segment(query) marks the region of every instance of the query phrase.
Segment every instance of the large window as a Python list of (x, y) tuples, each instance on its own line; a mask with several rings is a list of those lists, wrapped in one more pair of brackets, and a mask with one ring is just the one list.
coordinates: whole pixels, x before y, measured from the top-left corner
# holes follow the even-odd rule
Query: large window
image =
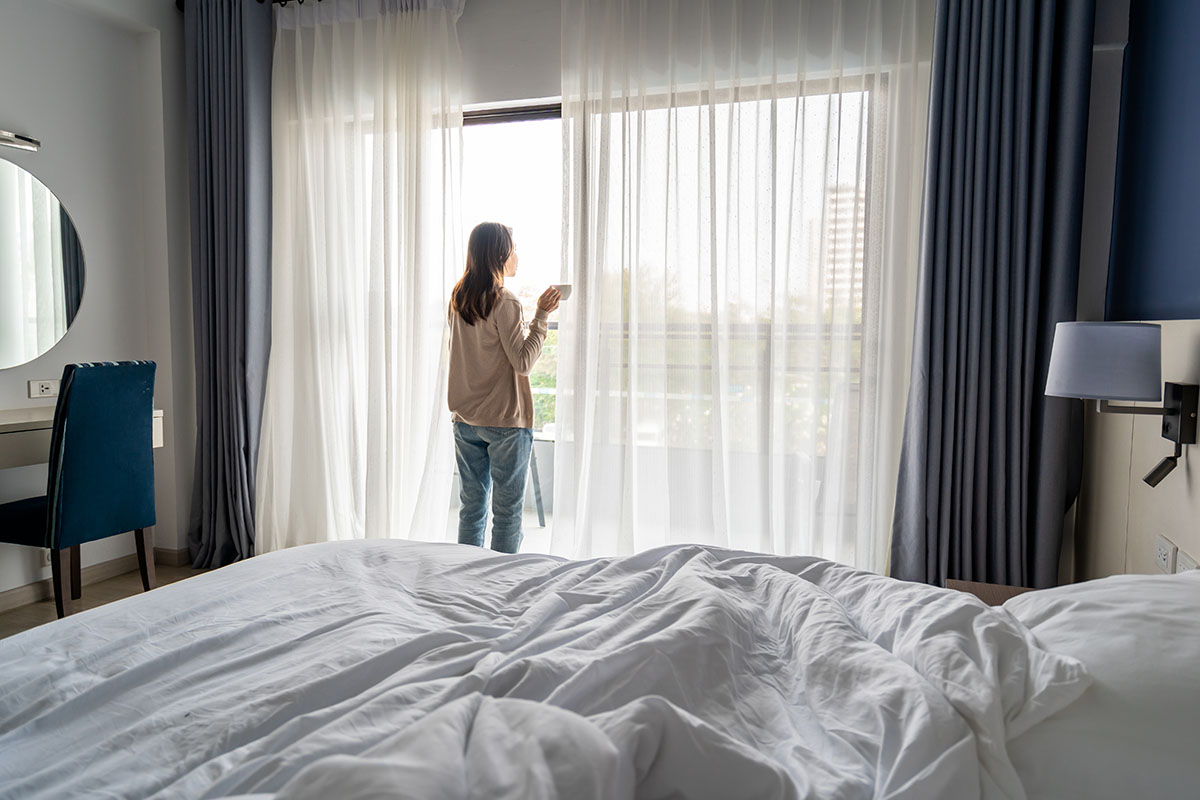
[[(867, 180), (873, 155), (869, 151), (867, 91), (825, 93), (820, 90), (796, 100), (735, 102), (710, 132), (700, 108), (649, 111), (637, 128), (651, 151), (662, 151), (668, 138), (682, 161), (695, 158), (694, 142), (706, 134), (745, 143), (731, 152), (737, 163), (721, 163), (717, 169), (739, 169), (753, 175), (764, 156), (774, 162), (780, 195), (800, 202), (782, 205), (773, 247), (790, 263), (784, 307), (747, 297), (726, 310), (739, 320), (731, 336), (731, 378), (746, 374), (746, 403), (730, 405), (735, 417), (744, 410), (748, 421), (733, 426), (744, 450), (755, 447), (757, 396), (748, 387), (770, 358), (766, 352), (781, 324), (786, 332), (781, 379), (787, 384), (784, 446), (824, 454), (830, 390), (815, 390), (813, 384), (844, 383), (857, 399), (861, 361)], [(562, 279), (562, 122), (560, 118), (470, 120), (464, 130), (463, 241), (479, 221), (498, 221), (513, 227), (520, 263), (518, 274), (507, 282), (531, 316), (543, 288)], [(694, 344), (712, 341), (710, 295), (701, 289), (709, 283), (705, 254), (674, 251), (667, 244), (696, 243), (695, 219), (676, 219), (661, 241), (651, 232), (639, 266), (640, 282), (665, 281), (664, 287), (641, 287), (640, 295), (667, 301), (665, 324), (657, 331), (642, 324), (642, 348), (658, 340), (660, 357), (640, 364), (639, 394), (668, 405), (654, 423), (643, 422), (636, 439), (644, 444), (680, 446), (705, 426), (712, 407), (711, 350)], [(558, 326), (552, 321), (543, 353), (530, 377), (535, 406), (534, 430), (554, 435)], [(758, 230), (724, 229), (718, 250), (747, 264), (755, 264), (754, 253), (737, 251), (764, 246)], [(747, 195), (737, 198), (715, 198), (717, 214), (754, 225), (756, 197)], [(603, 335), (608, 346), (628, 351), (628, 326), (614, 332), (607, 325)], [(668, 182), (653, 179), (642, 190), (651, 205)], [(695, 195), (697, 177), (684, 170), (685, 183), (668, 189)], [(758, 298), (772, 294), (770, 273), (757, 275)], [(609, 358), (605, 362), (624, 373), (630, 368), (625, 358)], [(851, 347), (852, 358), (834, 358), (833, 348)], [(628, 392), (627, 373), (608, 382)], [(814, 154), (821, 169), (806, 169), (807, 154)], [(613, 118), (613, 136), (619, 141), (621, 120)], [(656, 253), (665, 260), (650, 264)]]
[[(715, 389), (720, 388), (731, 448), (755, 453), (763, 442), (764, 403), (779, 402), (783, 450), (825, 458), (834, 398), (843, 401), (842, 417), (854, 452), (862, 365), (862, 336), (866, 296), (865, 265), (868, 183), (871, 165), (870, 91), (822, 91), (823, 87), (801, 97), (647, 109), (634, 118), (616, 113), (608, 123), (610, 140), (608, 172), (632, 188), (608, 195), (604, 272), (601, 342), (609, 351), (596, 359), (612, 373), (599, 381), (622, 408), (632, 390), (639, 412), (634, 440), (643, 445), (711, 449)], [(735, 196), (713, 190), (709, 177), (739, 173)], [(612, 429), (613, 441), (630, 441), (629, 430)], [(720, 303), (721, 326), (714, 331), (714, 302)], [(722, 375), (714, 376), (714, 355), (720, 353)], [(656, 158), (630, 158), (643, 150)]]
[[(765, 531), (771, 514), (779, 541), (760, 546), (853, 554), (865, 497), (871, 497), (881, 304), (884, 208), (874, 178), (884, 171), (887, 83), (878, 78), (841, 83), (809, 81), (794, 95), (765, 100), (750, 90), (714, 97), (698, 91), (695, 103), (644, 98), (636, 112), (620, 107), (553, 119), (475, 122), (464, 129), (464, 232), (485, 219), (512, 225), (521, 267), (509, 284), (531, 314), (544, 286), (563, 281), (564, 235), (586, 255), (572, 265), (575, 294), (556, 315), (588, 381), (564, 388), (562, 405), (556, 410), (558, 331), (555, 326), (532, 376), (536, 429), (573, 446), (562, 452), (591, 467), (593, 478), (587, 491), (610, 497), (630, 481), (620, 464), (634, 463), (642, 494), (633, 513), (650, 529), (703, 538), (716, 519), (675, 506), (668, 516), (654, 505), (679, 485), (709, 486), (718, 474), (738, 518)], [(588, 450), (580, 451), (579, 415), (589, 414)], [(564, 161), (564, 139), (592, 155)], [(787, 487), (777, 503), (766, 505), (763, 486)], [(592, 531), (609, 530), (601, 514), (592, 516)], [(586, 298), (589, 318), (571, 317)], [(564, 197), (573, 201), (564, 229)], [(551, 487), (556, 509), (565, 496)]]
[[(500, 222), (513, 228), (519, 263), (518, 274), (505, 284), (523, 301), (527, 319), (533, 316), (538, 296), (550, 284), (561, 283), (562, 191), (562, 147), (561, 122), (558, 118), (478, 122), (464, 127), (462, 220), (464, 245), (471, 229), (482, 221)], [(553, 435), (558, 326), (553, 320), (542, 354), (530, 376), (535, 408), (534, 430)]]

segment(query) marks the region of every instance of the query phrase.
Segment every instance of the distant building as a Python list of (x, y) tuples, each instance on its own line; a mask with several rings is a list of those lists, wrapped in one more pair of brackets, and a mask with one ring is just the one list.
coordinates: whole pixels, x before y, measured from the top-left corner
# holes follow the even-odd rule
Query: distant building
[(866, 210), (865, 205), (865, 193), (862, 188), (851, 186), (835, 186), (827, 189), (825, 198), (823, 239), (822, 246), (824, 253), (820, 268), (822, 307), (826, 318), (844, 320), (848, 311), (855, 322), (860, 320), (863, 301), (863, 272)]

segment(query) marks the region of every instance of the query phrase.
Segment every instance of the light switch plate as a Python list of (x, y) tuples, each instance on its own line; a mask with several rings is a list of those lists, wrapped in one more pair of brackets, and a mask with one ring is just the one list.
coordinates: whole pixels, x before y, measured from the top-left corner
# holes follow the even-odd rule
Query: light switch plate
[(1160, 534), (1156, 537), (1155, 544), (1155, 561), (1157, 566), (1160, 571), (1169, 574), (1175, 572), (1175, 566), (1176, 556), (1178, 549), (1176, 545), (1164, 536)]
[(34, 399), (39, 399), (57, 397), (59, 393), (59, 379), (47, 379), (43, 380), (30, 380), (28, 383), (28, 390), (29, 398)]
[(1182, 550), (1178, 550), (1176, 559), (1175, 572), (1179, 573), (1191, 570), (1200, 569), (1200, 565), (1198, 565), (1197, 560)]

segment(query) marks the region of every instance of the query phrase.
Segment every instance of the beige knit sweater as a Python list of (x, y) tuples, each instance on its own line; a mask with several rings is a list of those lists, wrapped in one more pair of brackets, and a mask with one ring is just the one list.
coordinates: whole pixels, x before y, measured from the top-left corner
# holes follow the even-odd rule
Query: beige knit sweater
[(507, 289), (503, 289), (487, 319), (468, 326), (457, 313), (450, 313), (450, 350), (448, 404), (454, 420), (476, 426), (533, 428), (533, 404), (528, 375), (540, 355), (547, 330), (547, 313), (539, 309), (526, 332), (523, 309), (518, 298)]

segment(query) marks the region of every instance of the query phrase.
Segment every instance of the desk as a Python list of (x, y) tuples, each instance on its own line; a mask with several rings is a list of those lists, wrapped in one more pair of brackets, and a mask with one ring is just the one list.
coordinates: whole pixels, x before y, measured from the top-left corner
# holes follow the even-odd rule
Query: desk
[[(0, 469), (44, 463), (48, 462), (55, 407), (51, 405), (11, 409), (0, 409)], [(153, 412), (152, 427), (152, 438), (153, 448), (163, 447), (163, 411), (156, 408)]]

